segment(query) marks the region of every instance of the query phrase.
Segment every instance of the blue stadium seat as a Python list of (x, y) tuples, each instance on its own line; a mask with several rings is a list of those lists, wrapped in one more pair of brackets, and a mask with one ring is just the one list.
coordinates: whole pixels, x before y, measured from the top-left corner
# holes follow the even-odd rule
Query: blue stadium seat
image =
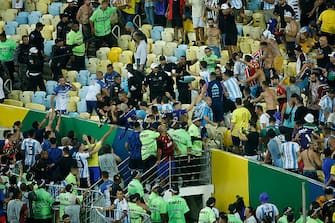
[(77, 82), (78, 82), (83, 86), (87, 86), (88, 84), (88, 79), (90, 75), (90, 72), (87, 70), (83, 70), (79, 71), (79, 72), (76, 77)]
[(188, 45), (184, 44), (181, 44), (177, 46), (179, 47), (177, 48), (185, 50), (185, 52), (188, 48)]
[(36, 24), (38, 22), (39, 22), (40, 19), (41, 18), (35, 15), (29, 15), (28, 18), (28, 23), (29, 25)]
[(82, 101), (77, 102), (77, 112), (79, 113), (83, 112), (87, 112), (87, 108), (86, 101), (84, 100), (80, 100)]
[(4, 29), (7, 36), (8, 35), (16, 35), (16, 28), (18, 27), (18, 23), (15, 21), (7, 21), (7, 22)]
[(16, 21), (19, 25), (24, 24), (28, 24), (28, 17), (29, 13), (28, 15), (24, 14), (19, 15), (21, 14), (17, 15), (16, 17)]
[(50, 80), (46, 82), (46, 89), (47, 95), (51, 95), (54, 89), (57, 85), (57, 82), (52, 80)]
[[(44, 104), (47, 110), (49, 110), (51, 108), (50, 99), (51, 99), (51, 95), (47, 95), (44, 101)], [(56, 100), (54, 100), (54, 107), (56, 104)]]
[(172, 63), (176, 63), (178, 60), (178, 58), (174, 56), (169, 56), (168, 58), (167, 56), (167, 61)]
[(237, 30), (238, 34), (238, 36), (242, 36), (243, 34), (243, 24), (236, 23)]
[(146, 115), (146, 111), (142, 110), (136, 110), (136, 116), (141, 119), (145, 119)]
[(174, 56), (179, 60), (181, 56), (186, 56), (186, 50), (179, 48), (175, 48), (174, 51)]
[(44, 44), (44, 51), (45, 55), (49, 57), (51, 56), (52, 48), (55, 43), (54, 40), (48, 40), (50, 41), (45, 41)]
[(162, 39), (161, 32), (161, 31), (156, 29), (152, 29), (150, 32), (151, 38), (154, 40), (152, 41), (157, 41)]
[(123, 77), (122, 76), (121, 83), (121, 88), (128, 94), (129, 91), (127, 78)]
[(38, 11), (33, 11), (29, 14), (32, 15), (36, 16), (40, 18), (42, 17), (42, 12)]
[(72, 118), (79, 117), (79, 113), (75, 112), (71, 112), (67, 115), (70, 117), (74, 117)]
[(46, 97), (46, 95), (47, 95), (45, 91), (36, 91), (34, 94), (34, 95), (39, 96)]
[(43, 95), (37, 95), (35, 93), (32, 97), (32, 103), (34, 103), (44, 105), (45, 97), (41, 96)]
[(21, 12), (20, 13), (19, 11), (18, 16), (25, 16), (27, 17), (31, 14), (29, 12), (23, 11)]
[(61, 10), (61, 6), (58, 4), (56, 4), (52, 3), (52, 4), (48, 6), (48, 10), (49, 14), (54, 15), (52, 16), (56, 16), (59, 15)]

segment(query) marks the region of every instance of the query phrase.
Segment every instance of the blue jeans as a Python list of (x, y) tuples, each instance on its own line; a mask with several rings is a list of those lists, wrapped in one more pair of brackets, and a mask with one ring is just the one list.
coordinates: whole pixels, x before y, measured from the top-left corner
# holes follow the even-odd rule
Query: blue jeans
[(221, 58), (221, 51), (220, 47), (214, 46), (209, 46), (209, 47), (211, 50), (213, 54), (214, 54), (219, 58)]
[(87, 108), (87, 112), (91, 114), (92, 114), (93, 110), (95, 110), (98, 114), (96, 106), (97, 105), (97, 101), (86, 101)]
[(150, 7), (146, 7), (144, 8), (146, 15), (147, 20), (149, 24), (153, 26), (154, 24), (154, 7), (152, 6), (148, 6)]
[(225, 47), (225, 38), (226, 34), (225, 33), (220, 35), (222, 35), (222, 42), (221, 46), (224, 47)]
[(133, 20), (135, 16), (134, 14), (130, 14), (123, 12), (121, 13), (123, 14), (125, 21), (125, 23), (129, 22), (133, 22)]

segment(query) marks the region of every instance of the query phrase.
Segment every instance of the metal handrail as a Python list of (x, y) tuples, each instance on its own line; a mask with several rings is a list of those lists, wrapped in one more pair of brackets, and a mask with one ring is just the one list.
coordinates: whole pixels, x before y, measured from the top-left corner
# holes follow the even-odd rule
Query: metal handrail
[[(105, 213), (108, 213), (109, 216), (113, 216), (112, 213), (113, 211), (114, 215), (116, 213), (120, 213), (120, 210), (115, 210), (105, 211), (105, 207), (96, 206), (92, 206), (91, 209), (95, 210), (97, 213), (101, 218), (102, 221), (103, 219), (103, 222), (108, 223), (112, 222), (112, 220), (115, 220), (110, 217), (105, 216), (108, 215)], [(142, 216), (142, 219), (143, 217), (142, 223), (147, 223), (151, 222), (151, 216), (145, 213), (145, 214), (140, 212), (134, 211), (129, 211), (128, 209), (127, 214), (127, 218), (129, 218), (131, 212), (132, 213), (137, 214)], [(129, 221), (130, 223), (130, 220)]]
[(138, 13), (133, 19), (133, 23), (137, 28), (138, 29), (142, 26), (141, 17)]
[[(12, 80), (11, 79), (7, 79), (4, 83), (4, 87), (8, 92), (12, 92), (13, 88), (12, 90), (13, 87), (12, 84)], [(6, 86), (9, 85), (9, 87)]]
[[(111, 31), (112, 35), (117, 39), (119, 39), (121, 35), (121, 29), (119, 25), (114, 25)], [(115, 35), (115, 31), (116, 29), (117, 33)]]

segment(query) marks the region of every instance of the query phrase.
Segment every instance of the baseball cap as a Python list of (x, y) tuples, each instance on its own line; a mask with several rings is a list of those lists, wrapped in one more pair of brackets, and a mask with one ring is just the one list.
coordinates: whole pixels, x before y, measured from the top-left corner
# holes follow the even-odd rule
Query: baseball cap
[(32, 47), (31, 49), (30, 47), (29, 53), (33, 54), (34, 53), (38, 53), (38, 49), (36, 47)]
[(72, 3), (74, 1), (72, 0), (67, 0), (67, 3)]
[(335, 57), (335, 52), (330, 53), (332, 54), (328, 54), (329, 57)]
[(179, 187), (176, 185), (175, 185), (171, 187), (170, 191), (173, 193), (178, 194), (179, 192)]
[(269, 202), (270, 199), (268, 194), (266, 192), (262, 192), (264, 193), (261, 193), (259, 197), (259, 201), (265, 203)]
[(36, 25), (36, 27), (44, 27), (44, 24), (40, 23), (42, 22), (37, 22)]
[(304, 120), (308, 123), (313, 123), (314, 121), (314, 116), (310, 113), (308, 113), (304, 118)]
[(158, 66), (158, 64), (154, 63), (152, 63), (150, 67), (152, 69), (159, 67)]

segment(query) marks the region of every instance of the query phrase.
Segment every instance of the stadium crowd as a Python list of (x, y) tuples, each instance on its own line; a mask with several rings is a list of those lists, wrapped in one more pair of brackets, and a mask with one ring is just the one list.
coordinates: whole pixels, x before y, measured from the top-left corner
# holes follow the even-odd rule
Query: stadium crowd
[[(12, 131), (5, 131), (1, 147), (0, 206), (0, 222), (51, 222), (56, 204), (60, 206), (56, 219), (65, 222), (80, 222), (80, 207), (85, 205), (85, 198), (90, 191), (86, 190), (98, 182), (99, 191), (104, 195), (106, 202), (100, 209), (111, 215), (116, 222), (142, 222), (142, 218), (146, 212), (153, 222), (303, 222), (303, 217), (295, 220), (292, 208), (288, 207), (281, 214), (265, 192), (259, 196), (260, 205), (256, 208), (245, 207), (241, 198), (229, 206), (229, 213), (220, 212), (215, 207), (215, 198), (208, 199), (197, 220), (191, 220), (189, 208), (184, 198), (178, 196), (181, 186), (199, 185), (200, 158), (209, 147), (218, 147), (217, 141), (223, 140), (224, 148), (249, 159), (266, 163), (322, 182), (327, 186), (324, 198), (312, 203), (307, 212), (307, 222), (333, 222), (335, 175), (335, 2), (319, 0), (312, 3), (308, 1), (265, 0), (260, 4), (266, 27), (260, 35), (258, 48), (251, 54), (243, 55), (243, 44), (239, 43), (239, 23), (258, 22), (246, 14), (248, 3), (241, 0), (227, 0), (111, 1), (79, 1), (67, 0), (68, 5), (60, 16), (61, 20), (57, 25), (55, 44), (50, 57), (46, 56), (42, 31), (45, 25), (38, 21), (34, 30), (27, 35), (22, 36), (22, 42), (18, 46), (4, 31), (0, 35), (0, 57), (1, 63), (0, 92), (0, 103), (5, 102), (6, 94), (3, 81), (9, 78), (19, 90), (46, 91), (45, 79), (59, 81), (50, 98), (51, 109), (42, 120), (36, 120), (29, 131), (22, 131), (22, 122), (14, 122)], [(98, 71), (90, 81), (87, 94), (84, 98), (88, 114), (99, 116), (99, 122), (111, 124), (109, 129), (99, 140), (89, 135), (77, 136), (75, 129), (66, 135), (59, 135), (63, 116), (68, 114), (69, 95), (71, 91), (78, 91), (77, 86), (66, 79), (63, 70), (85, 70), (87, 57), (100, 48), (117, 46), (118, 41), (111, 33), (116, 16), (122, 32), (130, 35), (136, 46), (131, 63), (125, 64), (126, 74), (120, 73), (109, 63), (106, 68), (107, 72)], [(164, 26), (168, 25), (174, 29), (173, 41), (178, 45), (186, 44), (199, 46), (201, 57), (189, 61), (187, 55), (180, 55), (177, 62), (172, 62), (164, 55), (159, 55), (156, 62), (148, 64), (148, 39), (145, 33), (136, 27), (133, 22), (135, 15), (144, 13), (147, 24)], [(129, 153), (129, 167), (133, 177), (126, 188), (117, 166), (122, 160), (115, 154), (111, 145), (105, 142), (116, 126), (124, 126), (126, 130), (132, 129), (126, 140), (125, 148)], [(171, 199), (165, 200), (163, 196), (168, 187), (166, 180), (169, 168), (172, 176), (179, 174), (177, 185), (170, 185)], [(191, 19), (195, 32), (195, 39), (191, 40), (183, 28), (184, 22)], [(141, 184), (142, 174), (150, 172), (159, 179), (145, 185)], [(53, 185), (60, 185), (61, 190), (58, 197), (53, 197), (49, 190)], [(45, 77), (44, 66), (48, 61), (53, 75)], [(14, 0), (13, 7), (20, 11), (24, 11), (21, 1)], [(229, 59), (222, 64), (222, 49), (227, 50)]]

